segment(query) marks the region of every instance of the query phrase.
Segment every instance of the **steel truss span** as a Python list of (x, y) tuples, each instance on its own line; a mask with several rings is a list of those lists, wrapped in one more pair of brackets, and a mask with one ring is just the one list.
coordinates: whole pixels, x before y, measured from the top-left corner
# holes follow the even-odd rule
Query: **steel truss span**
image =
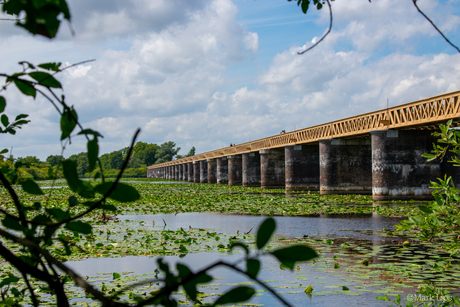
[(460, 91), (457, 91), (404, 104), (386, 109), (359, 115), (323, 124), (244, 143), (238, 145), (203, 153), (189, 157), (154, 165), (148, 168), (151, 169), (197, 161), (257, 151), (265, 149), (279, 148), (288, 145), (315, 143), (322, 139), (367, 136), (369, 132), (374, 130), (401, 129), (433, 129), (440, 123), (453, 119), (457, 126), (460, 114), (459, 97), (460, 99)]

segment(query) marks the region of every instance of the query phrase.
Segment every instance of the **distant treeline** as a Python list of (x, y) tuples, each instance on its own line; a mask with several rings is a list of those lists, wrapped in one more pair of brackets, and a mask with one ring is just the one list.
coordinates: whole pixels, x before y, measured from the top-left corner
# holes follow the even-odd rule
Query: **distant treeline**
[[(176, 146), (175, 142), (169, 141), (160, 145), (141, 142), (137, 142), (134, 147), (132, 155), (124, 172), (123, 177), (146, 177), (148, 166), (173, 160), (176, 156), (177, 159), (189, 156), (195, 155), (195, 147), (191, 148), (187, 155), (183, 156), (178, 154), (181, 148)], [(17, 158), (0, 156), (0, 168), (7, 167), (16, 167), (23, 178), (33, 178), (36, 180), (43, 180), (55, 178), (63, 178), (62, 169), (60, 163), (64, 158), (62, 155), (51, 155), (46, 158), (45, 162), (34, 156), (21, 157)], [(129, 148), (127, 147), (99, 156), (101, 162), (105, 177), (116, 177), (126, 157)], [(69, 158), (77, 162), (77, 170), (80, 177), (94, 177), (100, 171), (100, 167), (91, 173), (87, 173), (88, 165), (87, 154), (84, 152), (70, 156)]]

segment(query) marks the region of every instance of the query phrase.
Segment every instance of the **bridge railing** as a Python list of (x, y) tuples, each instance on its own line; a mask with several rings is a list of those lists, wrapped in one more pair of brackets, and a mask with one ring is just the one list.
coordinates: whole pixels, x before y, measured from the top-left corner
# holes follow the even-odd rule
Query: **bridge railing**
[(282, 147), (288, 145), (314, 143), (322, 139), (357, 136), (366, 134), (373, 130), (410, 128), (413, 127), (434, 125), (452, 119), (457, 119), (460, 115), (460, 91), (457, 91), (408, 103), (382, 110), (367, 113), (331, 122), (277, 135), (232, 146), (188, 157), (151, 166), (149, 168), (155, 168), (220, 157), (265, 149), (276, 148)]

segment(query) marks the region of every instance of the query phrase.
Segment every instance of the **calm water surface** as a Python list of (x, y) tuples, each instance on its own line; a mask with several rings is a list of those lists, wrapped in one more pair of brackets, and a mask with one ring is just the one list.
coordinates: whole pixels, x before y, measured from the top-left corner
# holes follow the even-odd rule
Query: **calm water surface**
[[(374, 299), (382, 294), (361, 291), (359, 295), (330, 294), (326, 295), (314, 295), (310, 298), (303, 292), (304, 288), (310, 284), (315, 288), (314, 292), (329, 290), (341, 290), (337, 288), (332, 289), (328, 286), (347, 283), (352, 292), (354, 284), (343, 280), (331, 273), (320, 271), (308, 263), (301, 263), (299, 271), (280, 270), (278, 261), (269, 257), (264, 257), (260, 280), (275, 280), (267, 284), (274, 286), (277, 292), (285, 292), (280, 294), (294, 306), (387, 306), (391, 304)], [(393, 229), (400, 219), (383, 217), (376, 214), (362, 214), (336, 217), (322, 215), (318, 217), (274, 217), (277, 223), (277, 234), (286, 237), (301, 237), (305, 235), (331, 237), (347, 237), (353, 239), (368, 240), (377, 245), (383, 240), (373, 232), (384, 229)], [(209, 213), (181, 213), (175, 214), (140, 215), (127, 215), (117, 216), (121, 220), (142, 221), (156, 229), (203, 228), (210, 229), (222, 233), (248, 232), (251, 228), (254, 233), (260, 224), (267, 217), (243, 215), (232, 215)], [(122, 258), (97, 258), (67, 263), (80, 274), (90, 276), (99, 273), (105, 273), (131, 271), (135, 274), (142, 274), (153, 272), (156, 267), (156, 259), (149, 257), (138, 257), (131, 256)], [(165, 257), (168, 263), (173, 264), (177, 262), (185, 263), (196, 271), (216, 261), (223, 260), (230, 262), (240, 259), (242, 255), (232, 255), (216, 253), (191, 253), (181, 259), (176, 256)], [(218, 290), (203, 289), (204, 292), (221, 293), (235, 286), (227, 284), (249, 281), (242, 276), (227, 269), (216, 268), (210, 273), (214, 277), (221, 278), (212, 283), (219, 283)], [(268, 306), (283, 306), (269, 292), (254, 298), (249, 302)]]

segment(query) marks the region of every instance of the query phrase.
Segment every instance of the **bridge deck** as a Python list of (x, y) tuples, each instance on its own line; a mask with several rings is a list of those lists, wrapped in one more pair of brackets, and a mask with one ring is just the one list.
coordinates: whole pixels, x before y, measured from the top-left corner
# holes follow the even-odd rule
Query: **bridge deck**
[(149, 169), (181, 164), (194, 161), (244, 153), (263, 149), (278, 148), (288, 145), (312, 143), (324, 139), (359, 136), (374, 130), (412, 128), (426, 127), (444, 122), (450, 119), (457, 120), (460, 115), (460, 91), (457, 91), (408, 103), (382, 110), (367, 113), (327, 123), (248, 142), (225, 148), (203, 153), (189, 157), (150, 166)]

